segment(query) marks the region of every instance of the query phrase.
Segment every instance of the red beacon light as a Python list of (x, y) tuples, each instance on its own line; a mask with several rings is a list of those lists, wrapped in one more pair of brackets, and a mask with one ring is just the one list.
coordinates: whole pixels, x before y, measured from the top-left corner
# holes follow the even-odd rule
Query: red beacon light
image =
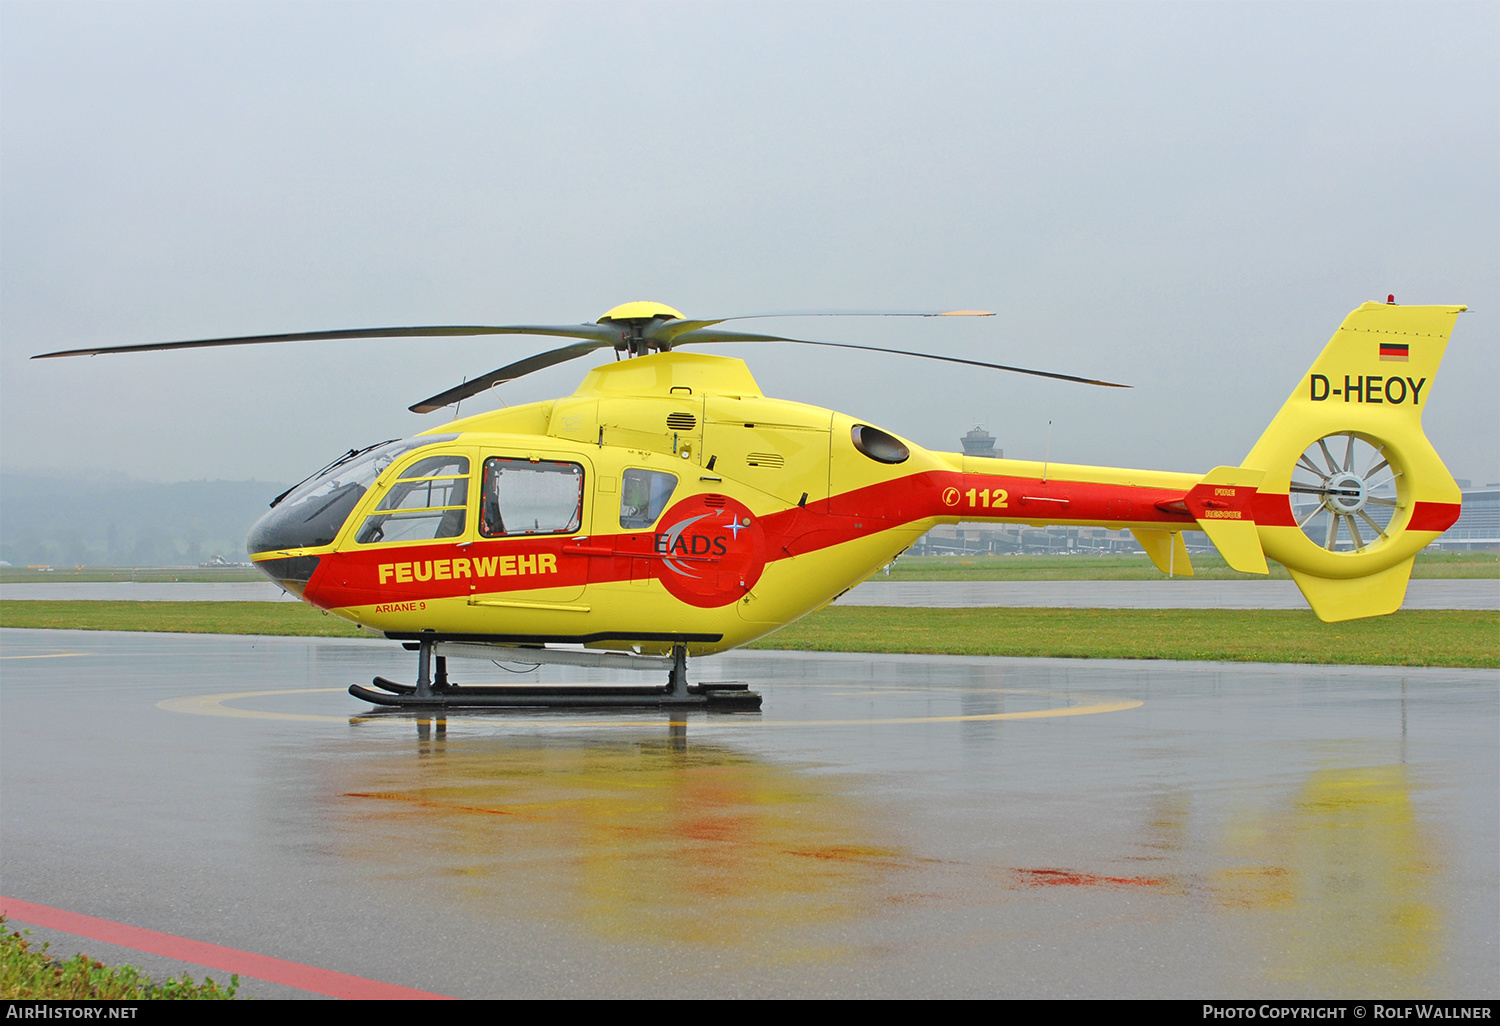
[(1395, 305), (1395, 299), (1393, 294), (1388, 294), (1387, 303), (1389, 305)]

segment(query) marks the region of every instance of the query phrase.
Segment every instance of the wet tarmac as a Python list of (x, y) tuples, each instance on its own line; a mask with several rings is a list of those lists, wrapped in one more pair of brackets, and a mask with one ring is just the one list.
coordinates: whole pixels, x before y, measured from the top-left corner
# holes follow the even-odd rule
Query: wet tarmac
[[(752, 681), (766, 697), (761, 714), (691, 715), (678, 724), (657, 713), (377, 715), (342, 690), (377, 673), (406, 677), (413, 657), (389, 642), (0, 630), (0, 892), (13, 898), (455, 997), (748, 996), (1493, 997), (1500, 977), (1500, 677), (1495, 671), (733, 652), (693, 663), (695, 679)], [(570, 667), (514, 674), (485, 662), (453, 662), (460, 683), (623, 680)], [(284, 997), (290, 989), (246, 980), (245, 993)]]

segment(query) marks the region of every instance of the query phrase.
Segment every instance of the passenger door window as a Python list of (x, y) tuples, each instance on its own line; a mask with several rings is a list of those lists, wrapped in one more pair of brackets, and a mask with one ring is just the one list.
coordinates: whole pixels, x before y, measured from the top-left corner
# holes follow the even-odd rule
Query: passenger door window
[(575, 533), (581, 525), (584, 477), (583, 468), (575, 463), (492, 457), (484, 460), (479, 533), (486, 538)]

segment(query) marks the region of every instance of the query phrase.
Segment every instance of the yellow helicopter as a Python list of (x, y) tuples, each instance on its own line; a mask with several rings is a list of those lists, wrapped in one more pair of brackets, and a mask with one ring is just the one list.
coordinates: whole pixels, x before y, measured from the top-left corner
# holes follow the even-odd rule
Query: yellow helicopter
[[(1458, 519), (1461, 492), (1422, 431), (1421, 416), (1460, 306), (1398, 306), (1392, 298), (1351, 312), (1242, 463), (1197, 474), (1044, 463), (929, 451), (893, 433), (834, 411), (764, 396), (743, 360), (677, 351), (683, 346), (720, 342), (778, 341), (892, 352), (1104, 386), (1112, 382), (930, 354), (724, 330), (727, 319), (693, 320), (657, 302), (624, 303), (591, 324), (377, 328), (244, 337), (65, 351), (47, 357), (327, 339), (497, 334), (560, 336), (580, 340), (503, 367), (410, 407), (428, 413), (525, 374), (602, 349), (616, 349), (617, 360), (590, 370), (572, 396), (465, 417), (420, 434), (347, 453), (274, 500), (247, 540), (256, 567), (303, 600), (419, 651), (415, 685), (378, 678), (349, 692), (374, 704), (396, 706), (679, 706), (724, 709), (759, 708), (760, 698), (741, 684), (688, 684), (686, 658), (740, 647), (828, 604), (939, 524), (975, 521), (1129, 529), (1162, 572), (1192, 574), (1182, 532), (1202, 530), (1236, 571), (1266, 574), (1268, 556), (1286, 565), (1316, 615), (1327, 622), (1392, 613), (1401, 606), (1415, 554)], [(448, 680), (448, 656), (669, 671), (664, 686), (472, 687)], [(956, 310), (894, 316), (988, 316), (984, 311)]]

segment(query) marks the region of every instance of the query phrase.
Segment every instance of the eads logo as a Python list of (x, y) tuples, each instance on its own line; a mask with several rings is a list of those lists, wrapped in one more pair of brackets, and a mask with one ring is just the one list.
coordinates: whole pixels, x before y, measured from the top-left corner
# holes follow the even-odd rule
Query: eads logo
[(658, 531), (652, 536), (654, 555), (661, 565), (656, 575), (668, 592), (680, 600), (699, 607), (722, 606), (738, 600), (757, 582), (764, 568), (764, 536), (757, 517), (739, 500), (717, 494), (691, 496), (668, 509), (660, 519)]

